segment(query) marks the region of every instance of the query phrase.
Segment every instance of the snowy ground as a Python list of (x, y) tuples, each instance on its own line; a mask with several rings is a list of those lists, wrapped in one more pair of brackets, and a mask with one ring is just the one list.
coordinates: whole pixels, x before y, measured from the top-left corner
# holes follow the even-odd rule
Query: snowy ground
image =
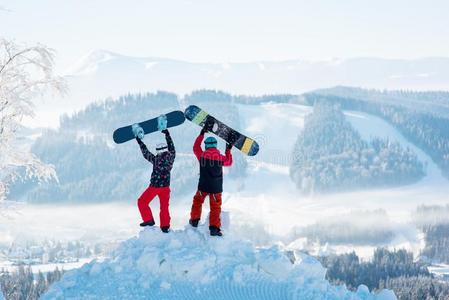
[[(230, 212), (232, 227), (225, 233), (251, 239), (256, 243), (266, 245), (281, 240), (285, 241), (291, 230), (330, 218), (358, 211), (384, 209), (397, 230), (395, 239), (388, 246), (396, 248), (406, 248), (418, 253), (423, 246), (422, 238), (409, 222), (411, 213), (421, 204), (449, 204), (449, 182), (442, 176), (437, 167), (427, 155), (410, 143), (396, 130), (379, 118), (357, 112), (346, 112), (347, 117), (366, 140), (374, 135), (387, 137), (415, 150), (423, 162), (427, 162), (427, 176), (416, 184), (394, 188), (343, 193), (329, 195), (304, 197), (298, 194), (288, 174), (290, 152), (303, 125), (305, 115), (311, 112), (311, 107), (289, 104), (266, 104), (258, 106), (239, 105), (240, 114), (245, 116), (242, 130), (257, 139), (261, 146), (260, 154), (249, 160), (250, 167), (248, 177), (242, 183), (225, 179), (225, 192), (223, 196), (223, 210)], [(129, 203), (76, 206), (45, 206), (25, 205), (7, 222), (0, 223), (0, 243), (7, 243), (18, 237), (24, 238), (33, 237), (62, 239), (101, 240), (124, 240), (137, 234), (140, 229), (137, 225), (140, 219), (134, 199), (130, 199)], [(172, 225), (174, 229), (183, 228), (188, 221), (191, 202), (191, 195), (171, 199)], [(348, 245), (317, 245), (316, 253), (357, 251), (362, 257), (367, 258), (372, 254), (374, 246)], [(158, 200), (151, 204), (156, 213), (158, 209)], [(301, 240), (291, 243), (292, 247), (301, 245)]]
[(189, 226), (184, 230), (177, 230), (167, 234), (162, 233), (156, 228), (147, 228), (140, 233), (138, 238), (131, 239), (122, 244), (113, 257), (101, 263), (93, 262), (66, 274), (60, 282), (55, 283), (42, 299), (78, 299), (82, 298), (111, 299), (255, 299), (375, 299), (381, 300), (396, 299), (392, 291), (385, 290), (372, 295), (365, 286), (360, 286), (356, 293), (349, 292), (344, 286), (332, 286), (325, 279), (325, 270), (317, 260), (300, 252), (286, 253), (279, 245), (266, 248), (255, 248), (250, 242), (231, 237), (218, 238), (209, 236), (207, 226), (201, 226), (195, 230)]
[(437, 264), (430, 267), (429, 266), (429, 270), (432, 274), (433, 273), (439, 277), (440, 278), (447, 279), (445, 280), (449, 279), (449, 265), (447, 264)]
[[(85, 264), (90, 262), (93, 259), (89, 258), (85, 258), (87, 259), (81, 259), (77, 262), (65, 263), (56, 263), (40, 264), (32, 265), (31, 268), (33, 273), (38, 273), (39, 271), (43, 273), (45, 273), (53, 271), (57, 268), (60, 270), (64, 270), (66, 271), (79, 268)], [(7, 272), (12, 272), (17, 269), (17, 266), (13, 265), (9, 262), (5, 261), (0, 263), (0, 270), (9, 271)]]

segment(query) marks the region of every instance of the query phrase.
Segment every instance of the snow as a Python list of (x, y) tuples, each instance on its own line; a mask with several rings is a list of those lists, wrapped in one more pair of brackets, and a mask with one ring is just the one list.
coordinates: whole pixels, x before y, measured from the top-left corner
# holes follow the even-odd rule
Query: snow
[[(58, 298), (77, 297), (77, 291), (94, 294), (96, 284), (104, 294), (108, 290), (122, 296), (124, 291), (135, 291), (129, 298), (137, 298), (154, 294), (154, 298), (166, 298), (171, 295), (177, 295), (181, 298), (208, 298), (213, 296), (206, 290), (217, 290), (222, 297), (257, 295), (264, 297), (280, 298), (289, 291), (291, 298), (299, 293), (312, 292), (309, 286), (324, 287), (331, 296), (335, 293), (348, 297), (357, 297), (342, 288), (331, 286), (325, 281), (318, 262), (306, 264), (311, 258), (300, 253), (307, 243), (302, 236), (295, 240), (286, 240), (292, 229), (316, 223), (329, 218), (363, 210), (385, 209), (395, 231), (395, 239), (387, 245), (391, 248), (405, 248), (418, 254), (424, 242), (410, 222), (410, 214), (421, 204), (446, 204), (449, 191), (448, 182), (430, 158), (385, 121), (372, 115), (351, 111), (345, 112), (348, 119), (366, 140), (375, 135), (389, 138), (410, 148), (418, 154), (420, 160), (427, 163), (427, 177), (415, 184), (394, 188), (349, 192), (330, 195), (318, 195), (305, 197), (298, 194), (289, 176), (290, 152), (303, 125), (305, 116), (311, 112), (312, 107), (290, 104), (269, 103), (261, 105), (239, 105), (242, 131), (254, 137), (262, 145), (258, 155), (249, 159), (248, 176), (243, 180), (225, 179), (225, 192), (223, 196), (223, 209), (230, 212), (233, 226), (224, 229), (225, 239), (212, 239), (200, 232), (189, 229), (179, 231), (187, 222), (191, 199), (190, 195), (174, 198), (171, 203), (172, 227), (176, 231), (164, 236), (157, 229), (141, 231), (138, 238), (125, 242), (115, 256), (104, 262), (92, 262), (77, 270), (71, 271), (49, 294)], [(26, 231), (22, 224), (27, 224), (35, 229), (33, 235), (54, 235), (58, 238), (98, 240), (122, 240), (136, 234), (140, 218), (133, 199), (129, 204), (103, 204), (83, 206), (46, 206), (24, 205), (20, 212), (20, 217), (0, 225), (0, 242), (6, 243)], [(316, 245), (311, 254), (343, 253), (355, 250), (364, 259), (369, 258), (377, 245), (326, 245)], [(292, 267), (284, 256), (282, 247), (272, 245), (280, 240), (284, 241), (299, 259)], [(360, 286), (356, 296), (365, 299), (366, 289)], [(326, 297), (322, 289), (316, 288), (317, 298)], [(106, 212), (108, 216), (108, 223), (99, 217)], [(250, 240), (257, 246), (263, 245), (269, 248), (257, 248), (246, 240)], [(188, 275), (183, 275), (181, 267), (188, 268)], [(88, 137), (89, 132), (80, 132), (79, 136)], [(157, 212), (157, 200), (152, 207)], [(98, 298), (107, 295), (99, 293)]]
[(147, 69), (151, 69), (159, 63), (155, 61), (152, 62), (149, 62), (145, 63), (145, 68)]
[[(69, 87), (69, 93), (65, 99), (45, 95), (45, 101), (40, 101), (37, 106), (37, 119), (29, 121), (29, 125), (58, 127), (60, 113), (70, 114), (97, 100), (101, 100), (111, 97), (115, 98), (130, 92), (170, 91), (182, 95), (201, 89), (212, 89), (225, 91), (235, 94), (257, 95), (281, 93), (299, 94), (317, 89), (339, 85), (384, 89), (446, 90), (448, 81), (447, 70), (448, 60), (444, 58), (433, 58), (413, 60), (348, 59), (317, 61), (294, 60), (286, 61), (260, 61), (241, 63), (192, 62), (153, 57), (133, 57), (104, 50), (96, 50), (83, 57), (64, 73)], [(396, 78), (389, 76), (397, 74), (401, 76)], [(392, 64), (395, 65), (394, 70), (390, 69)], [(424, 73), (432, 76), (424, 77)], [(42, 117), (45, 113), (49, 117)], [(376, 72), (367, 71), (376, 69)]]
[[(41, 264), (31, 265), (32, 273), (36, 273), (40, 272), (45, 273), (54, 271), (57, 267), (60, 270), (64, 270), (66, 271), (79, 268), (82, 266), (86, 263), (90, 262), (93, 259), (89, 259), (85, 258), (87, 259), (81, 259), (77, 262), (65, 263), (55, 263)], [(3, 270), (11, 272), (17, 270), (17, 266), (7, 262), (2, 262), (4, 263), (0, 263), (0, 270)]]
[(61, 281), (54, 284), (43, 299), (161, 299), (344, 299), (396, 299), (392, 291), (383, 291), (378, 294), (370, 293), (366, 287), (361, 285), (355, 293), (349, 291), (343, 286), (332, 286), (325, 279), (325, 270), (316, 259), (297, 251), (289, 254), (279, 245), (263, 248), (257, 248), (248, 241), (242, 240), (229, 236), (218, 238), (208, 236), (206, 226), (201, 226), (197, 229), (188, 228), (164, 234), (157, 228), (147, 228), (140, 232), (139, 236), (124, 242), (112, 257), (102, 262), (91, 262), (80, 269), (67, 272)]
[[(279, 239), (299, 249), (304, 249), (301, 241), (285, 240), (294, 228), (299, 228), (353, 212), (382, 209), (386, 211), (394, 229), (396, 238), (389, 245), (317, 245), (312, 253), (340, 253), (354, 250), (365, 259), (369, 258), (376, 246), (387, 246), (398, 249), (403, 246), (417, 255), (424, 244), (411, 221), (411, 215), (418, 205), (446, 205), (449, 191), (449, 184), (429, 157), (409, 142), (396, 130), (384, 120), (370, 115), (357, 112), (346, 112), (348, 119), (359, 131), (365, 140), (374, 135), (381, 135), (397, 141), (417, 152), (421, 161), (427, 161), (427, 177), (415, 184), (394, 188), (349, 192), (330, 195), (317, 195), (305, 197), (299, 194), (289, 177), (290, 152), (303, 125), (304, 117), (311, 112), (311, 107), (298, 105), (269, 103), (261, 105), (239, 105), (242, 132), (254, 137), (262, 145), (259, 154), (249, 159), (248, 175), (243, 179), (234, 180), (226, 178), (224, 184), (223, 209), (231, 213), (233, 225), (230, 234), (250, 239), (258, 245), (268, 245)], [(60, 206), (54, 205), (24, 205), (20, 209), (20, 214), (13, 219), (0, 224), (0, 242), (6, 244), (21, 236), (25, 239), (32, 234), (23, 226), (23, 222), (34, 228), (32, 236), (52, 236), (57, 239), (68, 240), (122, 241), (137, 233), (140, 217), (133, 198), (127, 203), (118, 203), (87, 205)], [(187, 223), (194, 187), (192, 192), (182, 197), (173, 198), (171, 202), (172, 228), (180, 229)], [(158, 211), (158, 200), (151, 205), (154, 211)], [(97, 216), (104, 216), (107, 211), (108, 222)], [(348, 219), (356, 226), (358, 221)], [(193, 156), (181, 153), (177, 156)], [(88, 134), (80, 132), (81, 137)]]
[(98, 69), (101, 64), (111, 60), (115, 59), (121, 55), (108, 51), (104, 50), (94, 50), (89, 53), (83, 57), (66, 71), (65, 73), (71, 76), (75, 76), (86, 75), (94, 74)]
[(434, 274), (438, 277), (444, 279), (445, 279), (449, 278), (449, 264), (435, 264), (428, 267), (429, 271), (430, 272)]
[(291, 153), (294, 144), (304, 124), (304, 117), (312, 111), (312, 107), (293, 104), (283, 104), (269, 103), (258, 105), (238, 105), (240, 117), (242, 124), (242, 131), (254, 138), (260, 144), (260, 150), (257, 156), (248, 159), (251, 161), (264, 162), (273, 162), (280, 165), (289, 166)]
[(363, 139), (368, 140), (372, 139), (375, 136), (383, 138), (387, 138), (391, 141), (399, 142), (403, 147), (408, 148), (417, 154), (418, 158), (426, 167), (426, 176), (424, 181), (424, 185), (430, 183), (434, 185), (447, 184), (447, 180), (443, 176), (441, 171), (429, 156), (422, 150), (409, 141), (403, 136), (391, 125), (382, 119), (378, 117), (364, 113), (352, 111), (344, 113), (350, 122), (358, 131), (361, 135)]
[[(256, 223), (269, 234), (280, 237), (284, 236), (296, 226), (301, 227), (313, 224), (338, 215), (344, 215), (352, 212), (382, 209), (386, 211), (391, 222), (395, 237), (388, 245), (317, 245), (312, 253), (321, 253), (324, 246), (329, 253), (343, 253), (354, 250), (365, 259), (369, 259), (376, 246), (381, 246), (398, 249), (404, 248), (418, 255), (423, 246), (423, 240), (411, 222), (411, 215), (419, 205), (446, 205), (449, 191), (449, 181), (442, 176), (438, 167), (427, 154), (407, 140), (400, 132), (382, 119), (368, 114), (351, 111), (345, 112), (349, 121), (360, 133), (363, 139), (370, 140), (374, 135), (387, 138), (413, 150), (421, 161), (426, 164), (427, 175), (420, 181), (410, 185), (391, 188), (354, 191), (325, 195), (301, 196), (297, 191), (289, 177), (288, 171), (290, 160), (290, 152), (303, 126), (304, 117), (312, 111), (310, 107), (300, 105), (271, 103), (260, 105), (240, 105), (239, 110), (242, 117), (242, 131), (256, 137), (261, 146), (258, 156), (249, 159), (248, 175), (243, 183), (244, 189), (237, 189), (231, 181), (225, 181), (226, 194), (223, 206), (243, 225)], [(297, 249), (302, 249), (303, 241), (291, 241), (293, 245), (298, 245)], [(347, 219), (356, 226), (358, 221)], [(372, 224), (373, 228), (379, 224)]]

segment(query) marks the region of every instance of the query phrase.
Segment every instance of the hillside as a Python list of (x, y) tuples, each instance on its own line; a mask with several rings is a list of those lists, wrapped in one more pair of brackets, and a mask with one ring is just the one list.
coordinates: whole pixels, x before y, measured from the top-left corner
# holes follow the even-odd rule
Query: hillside
[(366, 90), (358, 88), (340, 87), (329, 89), (324, 89), (304, 94), (300, 101), (303, 104), (312, 105), (318, 102), (325, 101), (340, 105), (342, 109), (362, 112), (377, 116), (392, 124), (405, 138), (426, 152), (439, 167), (448, 178), (449, 176), (449, 131), (446, 129), (449, 128), (449, 93), (445, 92), (382, 91), (374, 90)]
[[(68, 202), (72, 203), (126, 201), (137, 198), (141, 190), (148, 185), (152, 167), (143, 157), (136, 142), (132, 141), (118, 145), (112, 141), (112, 133), (117, 127), (145, 120), (163, 113), (181, 109), (180, 100), (175, 94), (162, 92), (151, 94), (126, 95), (116, 99), (90, 105), (70, 116), (66, 115), (61, 117), (61, 126), (56, 130), (47, 130), (32, 144), (32, 151), (44, 161), (55, 166), (58, 176), (58, 182), (54, 181), (38, 184), (29, 181), (19, 182), (10, 190), (12, 198), (25, 200), (29, 202)], [(196, 162), (191, 149), (195, 138), (201, 129), (188, 121), (181, 126), (170, 129), (178, 155), (172, 173), (172, 186), (174, 195), (183, 195), (190, 192), (195, 186), (196, 173), (191, 170), (197, 170)], [(195, 103), (216, 115), (220, 115), (223, 121), (236, 129), (240, 128), (240, 119), (238, 109), (231, 101), (230, 95), (224, 93), (209, 91), (199, 91), (191, 94), (183, 99), (184, 104)], [(229, 173), (230, 177), (238, 178), (245, 174), (246, 163), (241, 152), (236, 152), (234, 156), (235, 167)], [(144, 141), (153, 153), (156, 145), (164, 140), (163, 135), (158, 132), (145, 136)], [(219, 147), (224, 150), (225, 142), (219, 141)]]
[(404, 185), (416, 182), (424, 176), (423, 165), (412, 150), (403, 148), (400, 143), (379, 138), (374, 135), (369, 142), (362, 139), (359, 133), (346, 118), (339, 106), (332, 103), (319, 102), (314, 105), (313, 113), (306, 117), (304, 127), (295, 144), (293, 152), (293, 159), (290, 169), (290, 174), (298, 189), (304, 193), (348, 190), (366, 187), (383, 187)]
[[(164, 92), (141, 94), (132, 94), (90, 105), (74, 114), (62, 116), (60, 128), (46, 131), (34, 142), (31, 150), (44, 161), (55, 165), (59, 180), (38, 185), (32, 182), (16, 183), (12, 188), (11, 198), (35, 202), (70, 202), (74, 203), (124, 201), (137, 198), (140, 192), (148, 183), (151, 166), (143, 159), (137, 146), (133, 141), (118, 146), (111, 141), (111, 134), (117, 126), (133, 123), (168, 111), (183, 109), (187, 104), (195, 103), (233, 127), (239, 129), (257, 140), (262, 147), (257, 157), (247, 158), (238, 151), (234, 151), (234, 167), (229, 169), (229, 179), (239, 179), (241, 185), (232, 191), (252, 193), (259, 183), (252, 180), (255, 175), (269, 187), (281, 182), (285, 185), (281, 189), (290, 188), (291, 179), (279, 177), (277, 173), (288, 174), (292, 159), (322, 157), (324, 153), (333, 161), (330, 169), (318, 164), (308, 165), (298, 162), (303, 168), (292, 177), (299, 189), (310, 191), (338, 191), (365, 188), (400, 186), (416, 182), (425, 173), (438, 180), (438, 168), (427, 153), (437, 158), (437, 164), (446, 166), (448, 158), (444, 156), (447, 133), (440, 129), (447, 123), (447, 119), (435, 119), (436, 127), (417, 127), (422, 121), (413, 122), (418, 112), (411, 112), (398, 107), (398, 103), (392, 102), (393, 111), (388, 116), (400, 113), (408, 118), (396, 124), (400, 128), (394, 128), (385, 121), (374, 117), (385, 111), (381, 105), (371, 116), (369, 108), (377, 103), (369, 97), (364, 98), (367, 106), (352, 104), (352, 98), (341, 98), (324, 93), (306, 94), (302, 100), (309, 106), (297, 104), (298, 99), (290, 95), (270, 95), (258, 97), (244, 96), (233, 96), (223, 92), (200, 90), (181, 98), (174, 94)], [(191, 151), (192, 143), (199, 131), (199, 127), (187, 122), (171, 130), (178, 154), (173, 171), (172, 191), (177, 196), (190, 195), (195, 188), (197, 174), (193, 172), (197, 167)], [(325, 140), (322, 132), (321, 121), (316, 122), (319, 126), (306, 131), (313, 146), (294, 148), (296, 142), (304, 133), (303, 129), (307, 114), (311, 113), (313, 104), (322, 98), (352, 111), (339, 117), (349, 121), (355, 128), (350, 130), (356, 138), (342, 139), (336, 135), (344, 131), (332, 125), (334, 140)], [(144, 141), (151, 149), (163, 139), (163, 135), (155, 133), (145, 137)], [(312, 188), (303, 182), (314, 176), (318, 189)], [(418, 135), (411, 140), (403, 137), (402, 131), (409, 136), (413, 133), (406, 129), (417, 131)], [(344, 150), (333, 149), (340, 141), (347, 145)], [(414, 141), (419, 147), (424, 141), (428, 147), (421, 150), (415, 146)], [(368, 111), (364, 116), (354, 110)], [(430, 130), (436, 133), (431, 136), (426, 133)], [(219, 148), (223, 149), (224, 143), (220, 140)], [(414, 154), (419, 154), (418, 163)], [(348, 178), (348, 183), (341, 183)]]
[(167, 235), (162, 233), (157, 229), (152, 228), (141, 231), (138, 236), (123, 243), (112, 257), (102, 262), (92, 262), (79, 269), (68, 272), (61, 281), (55, 284), (42, 299), (68, 299), (73, 298), (98, 299), (166, 299), (174, 297), (178, 299), (358, 299), (396, 299), (392, 291), (384, 290), (377, 294), (370, 293), (366, 287), (360, 286), (356, 293), (350, 292), (343, 286), (332, 286), (324, 279), (326, 271), (316, 259), (299, 252), (288, 252), (277, 246), (266, 248), (256, 248), (249, 242), (230, 237), (212, 238), (207, 235), (206, 227), (195, 230), (189, 228), (172, 232)]

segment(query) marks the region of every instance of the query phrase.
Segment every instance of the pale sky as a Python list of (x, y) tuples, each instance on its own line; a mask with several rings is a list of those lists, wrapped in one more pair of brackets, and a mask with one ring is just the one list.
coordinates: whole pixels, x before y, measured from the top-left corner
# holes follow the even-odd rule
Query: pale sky
[(449, 56), (449, 1), (383, 0), (370, 1), (356, 0), (327, 0), (323, 1), (287, 0), (266, 1), (262, 0), (127, 0), (38, 0), (0, 0), (0, 5), (9, 11), (0, 10), (0, 35), (22, 42), (41, 42), (57, 50), (59, 66), (66, 67), (93, 49), (104, 49), (132, 56), (152, 56), (174, 58), (197, 62), (233, 62), (262, 60), (321, 59), (369, 56), (392, 58), (412, 58), (432, 56)]

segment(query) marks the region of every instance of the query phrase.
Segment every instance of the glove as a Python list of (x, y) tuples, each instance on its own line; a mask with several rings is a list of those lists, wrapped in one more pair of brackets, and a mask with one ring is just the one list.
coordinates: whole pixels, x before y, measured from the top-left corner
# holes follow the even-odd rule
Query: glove
[(226, 145), (226, 149), (229, 150), (231, 150), (233, 146), (231, 143), (227, 143)]
[(205, 125), (202, 129), (200, 134), (203, 135), (206, 133), (207, 133), (208, 129), (207, 131), (206, 127)]
[(166, 135), (169, 135), (169, 133), (168, 129), (163, 129), (165, 130), (160, 131)]

